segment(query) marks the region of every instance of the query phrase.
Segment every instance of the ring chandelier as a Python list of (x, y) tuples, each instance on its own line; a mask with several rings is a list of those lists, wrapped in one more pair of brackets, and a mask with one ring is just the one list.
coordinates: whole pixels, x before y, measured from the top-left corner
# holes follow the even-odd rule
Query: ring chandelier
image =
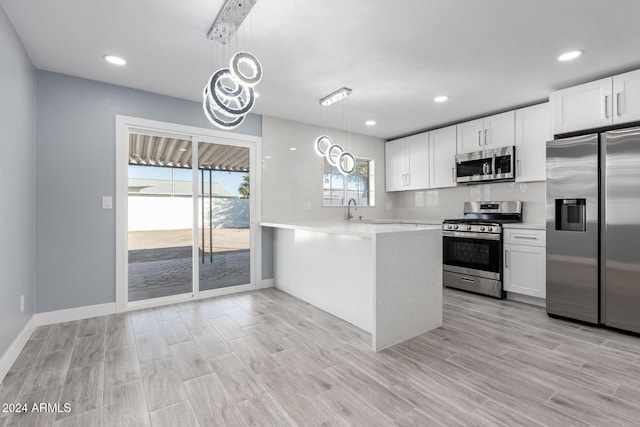
[[(241, 51), (235, 54), (231, 59), (229, 67), (220, 69), (213, 73), (203, 91), (203, 109), (206, 116), (211, 123), (223, 129), (233, 129), (240, 125), (255, 103), (255, 97), (254, 86), (262, 79), (262, 68), (260, 62), (250, 53)], [(245, 64), (250, 72), (246, 73), (242, 68)]]
[(341, 174), (348, 175), (354, 172), (356, 163), (353, 155), (349, 152), (345, 152), (342, 146), (333, 143), (330, 137), (326, 135), (322, 135), (316, 138), (314, 146), (316, 154), (326, 159), (329, 164), (336, 167)]

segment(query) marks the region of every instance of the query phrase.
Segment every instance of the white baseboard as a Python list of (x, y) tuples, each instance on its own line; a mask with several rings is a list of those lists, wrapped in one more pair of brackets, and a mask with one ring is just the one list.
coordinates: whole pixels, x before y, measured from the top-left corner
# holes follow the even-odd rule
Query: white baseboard
[(34, 316), (32, 316), (24, 327), (4, 354), (0, 360), (0, 384), (4, 379), (4, 378), (15, 361), (31, 336), (35, 328)]
[(264, 288), (275, 287), (275, 280), (273, 279), (262, 279), (261, 284), (261, 288)]
[(542, 307), (546, 307), (546, 300), (541, 298), (520, 294), (509, 292), (507, 292), (507, 299), (519, 302), (537, 306)]
[(116, 313), (116, 303), (105, 303), (107, 304), (102, 304), (54, 311), (34, 314), (35, 326), (41, 326), (77, 320), (107, 315)]

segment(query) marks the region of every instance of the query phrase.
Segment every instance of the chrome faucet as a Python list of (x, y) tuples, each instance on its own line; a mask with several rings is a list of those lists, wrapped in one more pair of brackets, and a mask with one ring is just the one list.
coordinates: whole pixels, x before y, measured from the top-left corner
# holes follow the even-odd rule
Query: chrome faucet
[(350, 208), (351, 206), (351, 202), (353, 202), (353, 206), (357, 206), (357, 203), (355, 199), (351, 198), (352, 199), (349, 199), (347, 206), (347, 220), (351, 220), (353, 219), (353, 215)]

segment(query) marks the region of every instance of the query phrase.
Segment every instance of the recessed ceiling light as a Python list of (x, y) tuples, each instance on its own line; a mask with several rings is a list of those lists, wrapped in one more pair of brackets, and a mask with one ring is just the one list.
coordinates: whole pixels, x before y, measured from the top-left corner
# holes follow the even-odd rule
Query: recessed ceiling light
[(298, 149), (296, 147), (292, 147), (288, 149), (291, 151), (295, 151)]
[(580, 56), (583, 52), (584, 51), (577, 50), (573, 51), (570, 51), (563, 54), (558, 57), (559, 62), (560, 61), (569, 61), (574, 59)]
[(266, 157), (265, 155), (265, 159), (271, 159), (271, 156), (267, 155)]
[(108, 62), (115, 65), (119, 65), (121, 66), (126, 64), (126, 61), (122, 58), (117, 56), (111, 55), (104, 55), (104, 59)]
[(374, 120), (368, 120), (364, 123), (368, 126), (372, 126), (376, 125), (376, 121)]
[(434, 101), (435, 102), (439, 103), (447, 101), (449, 98), (448, 96), (444, 95), (440, 96), (438, 96), (433, 99)]
[(188, 150), (185, 148), (179, 148), (179, 151), (184, 152)]

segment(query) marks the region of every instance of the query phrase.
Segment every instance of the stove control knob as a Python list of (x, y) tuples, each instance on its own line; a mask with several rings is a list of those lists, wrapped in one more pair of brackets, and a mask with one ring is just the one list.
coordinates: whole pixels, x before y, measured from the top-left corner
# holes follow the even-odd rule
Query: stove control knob
[(448, 229), (452, 229), (452, 225), (450, 223), (447, 227)]
[(493, 227), (488, 227), (488, 231), (490, 232), (493, 231)]
[(469, 231), (469, 229), (470, 231), (472, 227), (469, 225), (465, 228)]
[(485, 227), (483, 226), (481, 226), (480, 229), (481, 232), (484, 232), (485, 231)]
[(454, 225), (454, 229), (458, 230), (456, 229), (458, 229), (458, 225)]

